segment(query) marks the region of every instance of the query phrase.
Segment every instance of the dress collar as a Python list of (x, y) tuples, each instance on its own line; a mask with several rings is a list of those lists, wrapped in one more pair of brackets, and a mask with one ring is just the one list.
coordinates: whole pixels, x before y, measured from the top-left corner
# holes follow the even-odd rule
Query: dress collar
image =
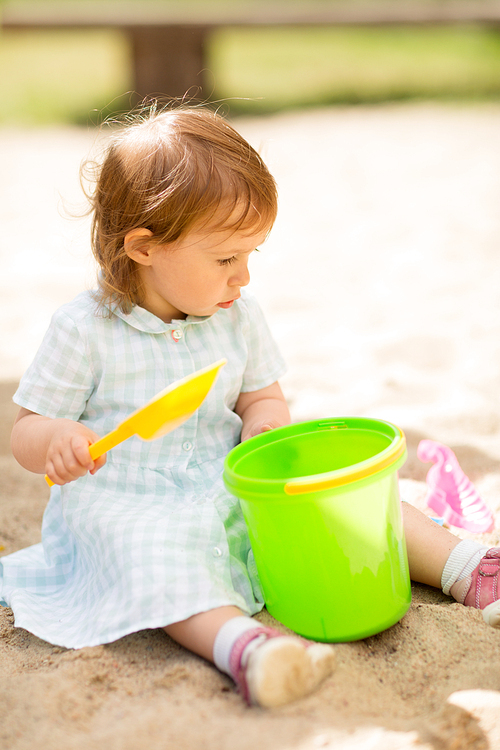
[[(143, 308), (137, 305), (133, 307), (131, 312), (127, 314), (115, 307), (112, 313), (134, 328), (140, 331), (153, 334), (162, 334), (177, 329), (182, 329), (189, 325), (202, 323), (208, 320), (213, 316), (198, 317), (190, 316), (183, 320), (173, 320), (169, 323), (164, 322), (154, 314)], [(216, 311), (215, 315), (219, 314)]]

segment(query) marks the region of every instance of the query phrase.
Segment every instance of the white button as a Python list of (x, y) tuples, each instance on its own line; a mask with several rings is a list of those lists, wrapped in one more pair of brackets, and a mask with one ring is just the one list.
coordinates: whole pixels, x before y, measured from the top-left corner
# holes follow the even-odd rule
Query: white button
[(193, 448), (193, 444), (191, 442), (187, 441), (185, 441), (182, 445), (182, 446), (185, 451), (189, 451)]
[(178, 329), (172, 330), (172, 334), (171, 332), (172, 338), (176, 341), (178, 341), (182, 338), (183, 334), (182, 330)]
[(212, 551), (213, 556), (216, 558), (218, 558), (222, 556), (222, 550), (218, 547), (214, 547)]

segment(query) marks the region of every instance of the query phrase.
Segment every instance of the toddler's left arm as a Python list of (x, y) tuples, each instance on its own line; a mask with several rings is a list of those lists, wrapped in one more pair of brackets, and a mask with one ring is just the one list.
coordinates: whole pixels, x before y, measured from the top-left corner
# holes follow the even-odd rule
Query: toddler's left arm
[(239, 397), (234, 410), (243, 421), (241, 441), (262, 433), (290, 423), (290, 413), (279, 383), (275, 382), (269, 386), (256, 391), (240, 393)]

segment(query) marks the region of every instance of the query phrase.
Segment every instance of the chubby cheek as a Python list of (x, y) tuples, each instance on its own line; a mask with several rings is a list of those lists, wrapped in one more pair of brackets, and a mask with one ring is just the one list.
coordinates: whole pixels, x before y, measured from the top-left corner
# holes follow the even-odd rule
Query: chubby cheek
[(226, 284), (225, 280), (221, 281), (220, 278), (216, 278), (212, 275), (207, 274), (201, 278), (193, 279), (192, 283), (185, 288), (185, 295), (198, 303), (202, 306), (214, 307), (220, 301), (224, 299)]
[(198, 286), (204, 289), (207, 294), (211, 292), (211, 293), (216, 295), (224, 292), (227, 288), (230, 274), (228, 273), (227, 269), (218, 267), (214, 270), (212, 269), (204, 274), (198, 280)]

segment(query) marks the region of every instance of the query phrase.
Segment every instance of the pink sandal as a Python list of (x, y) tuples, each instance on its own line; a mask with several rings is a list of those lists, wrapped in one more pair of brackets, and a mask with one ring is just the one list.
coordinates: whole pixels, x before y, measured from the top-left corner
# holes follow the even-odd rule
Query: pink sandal
[(325, 678), (330, 675), (334, 668), (335, 654), (333, 647), (327, 644), (306, 641), (296, 636), (289, 636), (267, 627), (263, 627), (245, 632), (236, 642), (232, 650), (230, 660), (230, 669), (239, 690), (249, 705), (257, 705), (263, 707), (275, 707), (287, 704), (314, 691)]
[(500, 628), (500, 547), (489, 549), (469, 577), (459, 601), (466, 606), (471, 606), (482, 610), (483, 616), (486, 622), (493, 627)]

